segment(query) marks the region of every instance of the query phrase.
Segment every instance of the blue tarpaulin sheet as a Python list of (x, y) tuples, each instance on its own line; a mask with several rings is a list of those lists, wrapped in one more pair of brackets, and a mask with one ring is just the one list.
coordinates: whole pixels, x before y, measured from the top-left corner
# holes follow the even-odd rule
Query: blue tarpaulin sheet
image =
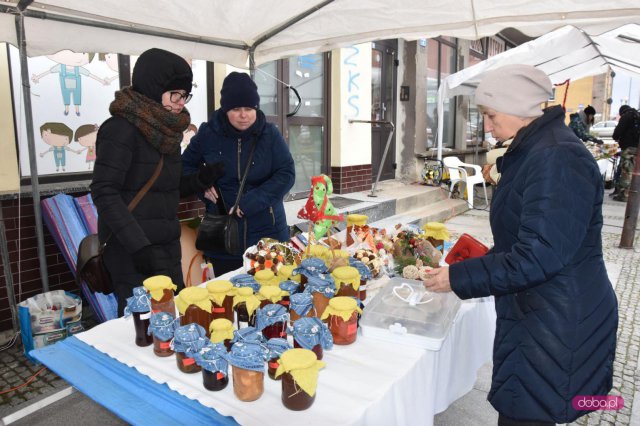
[(127, 422), (136, 425), (176, 425), (180, 424), (199, 425), (238, 425), (233, 418), (223, 416), (211, 409), (172, 390), (165, 384), (160, 384), (141, 374), (134, 369), (119, 362), (72, 336), (53, 345), (31, 351), (30, 354), (77, 389)]

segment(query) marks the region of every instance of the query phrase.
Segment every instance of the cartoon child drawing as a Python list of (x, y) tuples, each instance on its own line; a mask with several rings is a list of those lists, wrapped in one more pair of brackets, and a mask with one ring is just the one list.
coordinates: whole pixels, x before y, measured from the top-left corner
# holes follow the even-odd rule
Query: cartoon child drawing
[(56, 172), (58, 172), (60, 167), (62, 167), (62, 171), (65, 172), (66, 158), (66, 151), (80, 153), (68, 147), (69, 142), (70, 143), (73, 136), (73, 131), (63, 123), (49, 122), (43, 124), (40, 128), (41, 135), (44, 142), (51, 146), (48, 150), (40, 153), (40, 157), (42, 157), (49, 152), (53, 152), (54, 160), (55, 160)]
[(181, 144), (181, 151), (184, 152), (184, 151), (190, 142), (191, 138), (195, 135), (197, 131), (197, 127), (193, 124), (189, 124), (187, 128), (183, 133), (183, 138)]
[(119, 78), (119, 73), (118, 54), (112, 53), (99, 53), (99, 60), (105, 62), (109, 69), (116, 72), (116, 75), (109, 77), (104, 77), (105, 84), (109, 85), (115, 80)]
[(99, 126), (95, 124), (86, 124), (77, 128), (73, 139), (85, 148), (75, 151), (79, 154), (85, 151), (87, 151), (85, 159), (88, 166), (88, 170), (91, 170), (96, 158), (96, 152), (95, 147), (97, 134)]
[(65, 116), (69, 114), (69, 108), (72, 101), (75, 106), (75, 114), (80, 117), (80, 106), (82, 102), (82, 75), (90, 77), (104, 85), (108, 84), (105, 80), (93, 74), (82, 66), (91, 62), (95, 53), (76, 53), (70, 50), (63, 50), (46, 57), (58, 64), (38, 75), (32, 75), (32, 81), (37, 84), (41, 78), (49, 74), (58, 73), (63, 101), (65, 107), (64, 112)]

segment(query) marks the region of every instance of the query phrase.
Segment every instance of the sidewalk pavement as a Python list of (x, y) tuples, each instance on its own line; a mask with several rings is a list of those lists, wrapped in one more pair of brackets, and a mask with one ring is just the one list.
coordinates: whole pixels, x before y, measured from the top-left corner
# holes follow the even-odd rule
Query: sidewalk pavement
[[(640, 229), (636, 229), (634, 249), (622, 249), (618, 247), (625, 213), (626, 203), (616, 202), (606, 195), (603, 208), (604, 224), (602, 235), (604, 258), (609, 277), (617, 294), (619, 306), (619, 318), (618, 339), (614, 364), (614, 373), (613, 388), (610, 394), (624, 397), (624, 408), (618, 411), (595, 411), (577, 420), (571, 425), (625, 425), (640, 426), (640, 361), (639, 357), (640, 335)], [(476, 383), (471, 391), (456, 401), (447, 410), (435, 416), (435, 425), (448, 426), (481, 426), (497, 424), (498, 414), (486, 399), (491, 383), (492, 363), (488, 363), (480, 369)], [(487, 211), (472, 210), (453, 218), (446, 223), (452, 233), (459, 234), (467, 231), (484, 242), (492, 243)]]

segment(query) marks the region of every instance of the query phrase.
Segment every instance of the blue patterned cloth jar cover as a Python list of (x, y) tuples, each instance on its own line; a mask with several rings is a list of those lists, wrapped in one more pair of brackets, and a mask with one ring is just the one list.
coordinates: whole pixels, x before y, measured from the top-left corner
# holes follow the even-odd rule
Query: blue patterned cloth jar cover
[(362, 280), (368, 280), (373, 278), (371, 271), (364, 263), (351, 257), (350, 256), (349, 261), (350, 266), (355, 267), (358, 271)]
[(256, 329), (261, 332), (263, 329), (276, 323), (281, 322), (287, 323), (289, 319), (289, 314), (287, 311), (286, 307), (279, 304), (268, 304), (262, 308), (257, 310), (256, 323)]
[(194, 355), (195, 363), (205, 370), (212, 372), (221, 372), (226, 376), (228, 372), (227, 349), (223, 343), (217, 343), (209, 342)]
[(302, 260), (299, 266), (292, 271), (292, 275), (300, 274), (306, 276), (307, 278), (320, 276), (329, 273), (328, 268), (325, 263), (322, 259), (313, 257)]
[(134, 313), (143, 313), (150, 312), (151, 308), (150, 297), (147, 291), (143, 286), (133, 288), (133, 296), (126, 299), (127, 305), (124, 310), (124, 316), (127, 317)]
[(296, 312), (299, 316), (303, 317), (307, 315), (309, 311), (313, 308), (313, 297), (311, 293), (304, 292), (302, 293), (297, 293), (290, 296), (290, 309)]
[(228, 353), (227, 358), (228, 362), (233, 366), (247, 370), (250, 370), (264, 373), (267, 351), (265, 347), (257, 343), (246, 342), (248, 343), (238, 342), (233, 345), (230, 353)]
[(198, 324), (192, 323), (176, 328), (171, 346), (174, 351), (183, 353), (188, 357), (192, 357), (210, 341), (206, 336), (206, 333), (204, 328)]
[(304, 291), (310, 293), (319, 292), (328, 298), (332, 298), (335, 294), (337, 290), (333, 279), (329, 274), (325, 278), (315, 277), (309, 277), (306, 285)]
[(176, 328), (179, 327), (179, 320), (176, 320), (171, 314), (164, 312), (160, 312), (151, 314), (150, 323), (147, 334), (152, 335), (157, 339), (164, 342), (171, 340), (174, 336)]
[(254, 276), (249, 274), (239, 274), (232, 277), (228, 280), (236, 287), (250, 287), (253, 289), (254, 293), (258, 292), (260, 288), (260, 284), (256, 281)]
[(234, 336), (231, 343), (234, 344), (237, 342), (243, 342), (247, 343), (250, 342), (259, 344), (264, 343), (265, 339), (262, 333), (259, 332), (254, 326), (248, 326), (234, 331)]
[(283, 338), (272, 338), (268, 340), (266, 345), (267, 349), (267, 359), (279, 358), (286, 350), (293, 348), (289, 344), (287, 340)]
[(314, 346), (320, 344), (323, 349), (331, 349), (333, 345), (333, 337), (326, 324), (322, 322), (319, 318), (311, 317), (307, 318), (305, 317), (297, 320), (290, 331), (295, 341), (302, 347), (306, 349), (312, 350)]
[(290, 280), (287, 280), (280, 283), (279, 286), (280, 289), (289, 293), (289, 295), (293, 295), (297, 293), (299, 289), (300, 284), (294, 281)]

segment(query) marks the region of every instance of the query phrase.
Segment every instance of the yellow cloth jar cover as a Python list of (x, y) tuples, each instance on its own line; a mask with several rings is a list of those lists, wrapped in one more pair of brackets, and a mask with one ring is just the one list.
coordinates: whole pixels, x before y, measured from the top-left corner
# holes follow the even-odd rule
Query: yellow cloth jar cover
[(283, 296), (287, 295), (287, 292), (283, 291), (277, 286), (264, 286), (260, 288), (258, 293), (260, 297), (264, 300), (268, 300), (272, 302), (272, 303), (276, 303), (281, 300)]
[(337, 290), (344, 284), (350, 284), (354, 290), (358, 290), (360, 286), (360, 274), (355, 267), (347, 266), (342, 266), (334, 269), (331, 275), (334, 279)]
[[(314, 244), (308, 247), (309, 251), (309, 257), (315, 257), (323, 259), (325, 263), (330, 260), (332, 256), (328, 247), (322, 245)], [(303, 253), (303, 257), (307, 259), (307, 249)]]
[(430, 237), (437, 240), (449, 241), (450, 237), (449, 232), (445, 225), (441, 223), (437, 222), (427, 222), (422, 228), (426, 238)]
[(163, 275), (158, 275), (147, 278), (143, 281), (143, 285), (150, 294), (153, 299), (157, 301), (162, 300), (164, 289), (169, 289), (173, 291), (177, 291), (177, 286), (173, 283), (170, 277)]
[(363, 226), (367, 224), (368, 216), (360, 214), (349, 214), (348, 216), (347, 214), (346, 222), (347, 226)]
[(210, 299), (220, 306), (222, 305), (226, 296), (235, 296), (235, 288), (231, 282), (226, 280), (215, 280), (207, 283), (206, 287)]
[(345, 322), (350, 319), (354, 311), (356, 311), (361, 314), (362, 310), (358, 306), (357, 301), (351, 297), (340, 296), (329, 299), (329, 304), (324, 311), (320, 319), (326, 319), (330, 315), (336, 315), (341, 317)]
[(225, 318), (220, 318), (212, 321), (209, 327), (209, 330), (211, 334), (210, 338), (211, 342), (216, 343), (222, 342), (227, 339), (231, 340), (234, 336), (234, 327), (232, 322)]
[(184, 314), (189, 305), (195, 305), (207, 312), (211, 312), (211, 301), (209, 298), (209, 293), (206, 288), (198, 287), (187, 287), (180, 291), (178, 295), (175, 298), (175, 303), (180, 313), (184, 315)]
[(234, 308), (237, 304), (244, 302), (246, 306), (247, 312), (249, 316), (253, 315), (254, 311), (259, 307), (260, 303), (259, 298), (255, 295), (250, 287), (242, 287), (237, 289), (237, 292), (233, 300), (233, 304)]
[(293, 269), (297, 266), (293, 265), (282, 265), (278, 271), (277, 275), (278, 279), (280, 282), (290, 280), (300, 283), (300, 274), (296, 275), (297, 276), (292, 276), (292, 273)]
[(267, 269), (256, 271), (254, 278), (261, 286), (277, 286), (280, 281), (271, 270)]
[(311, 350), (299, 348), (286, 350), (280, 357), (279, 364), (275, 374), (275, 378), (286, 372), (290, 374), (300, 388), (310, 396), (314, 396), (316, 391), (319, 370), (325, 366), (325, 362), (317, 360), (316, 354)]

